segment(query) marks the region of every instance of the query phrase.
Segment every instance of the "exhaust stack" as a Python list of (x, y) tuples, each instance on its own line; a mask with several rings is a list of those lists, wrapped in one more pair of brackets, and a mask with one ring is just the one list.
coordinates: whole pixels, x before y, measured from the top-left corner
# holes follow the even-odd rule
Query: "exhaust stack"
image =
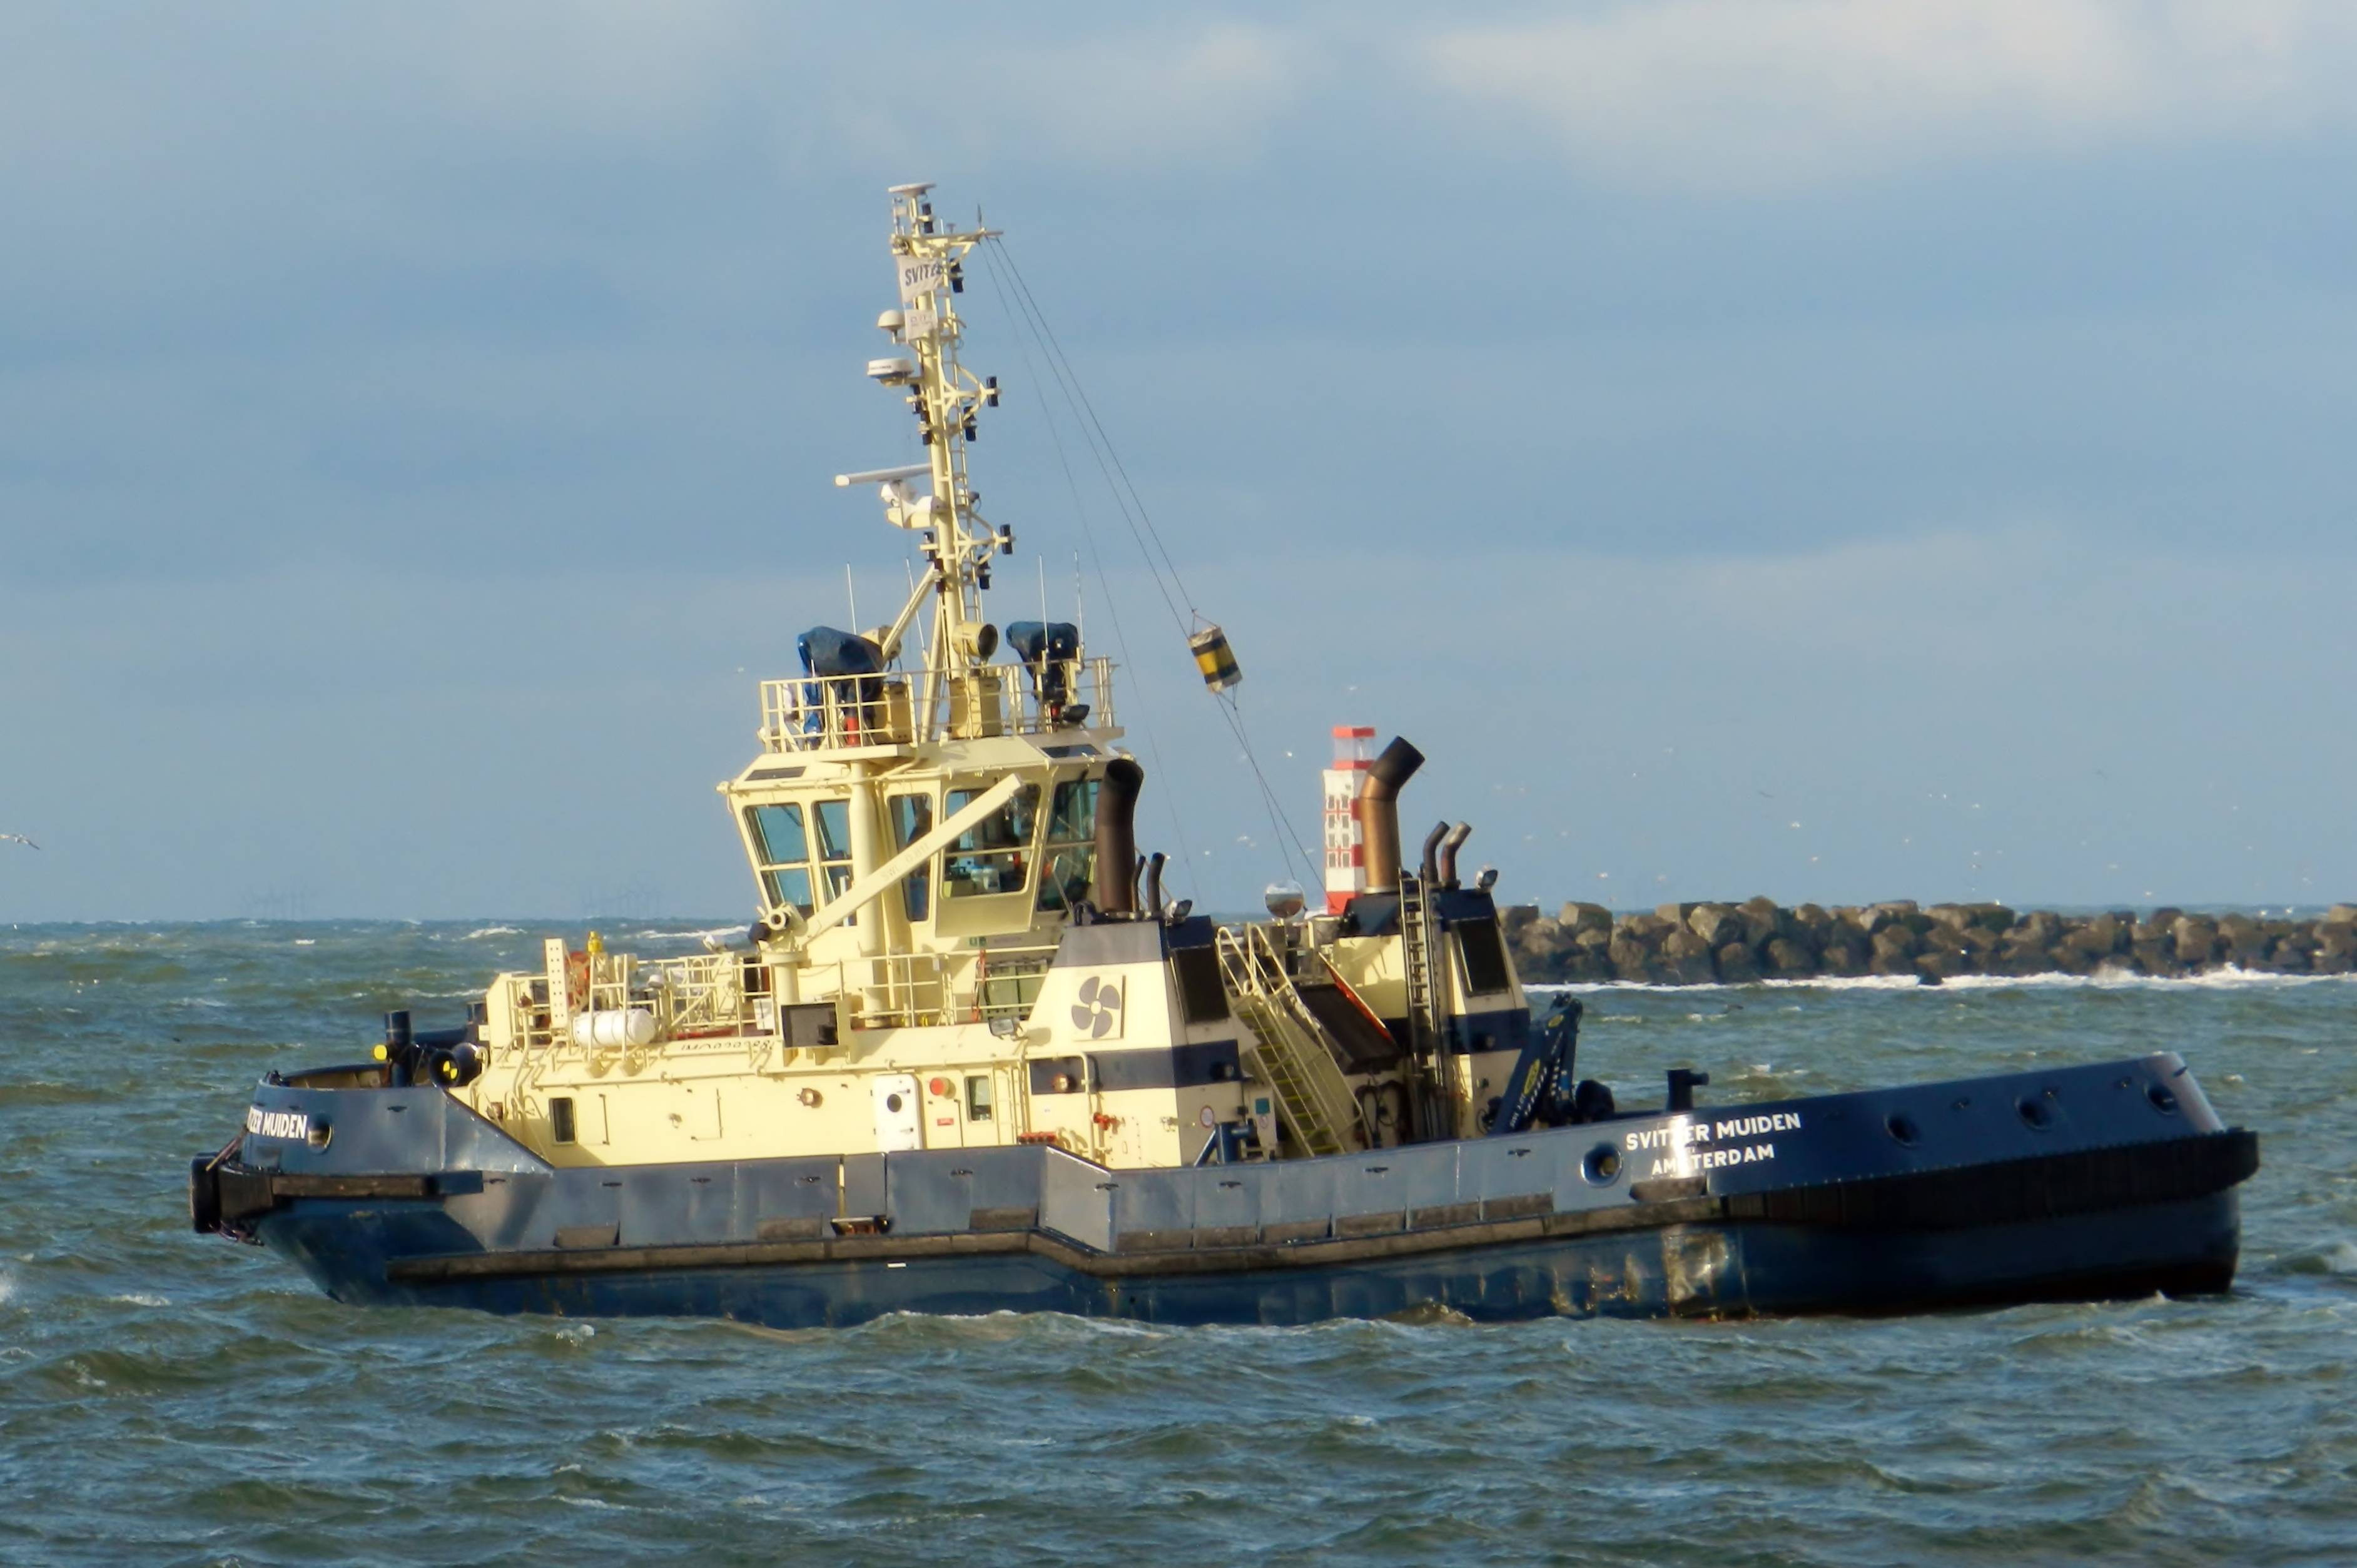
[(1144, 768), (1132, 758), (1117, 757), (1107, 764), (1100, 787), (1096, 824), (1093, 876), (1094, 902), (1101, 912), (1110, 915), (1135, 914), (1137, 905), (1135, 891), (1135, 809), (1145, 778)]
[(1439, 885), (1440, 876), (1438, 853), (1442, 842), (1450, 832), (1450, 824), (1445, 819), (1434, 827), (1425, 839), (1420, 854), (1419, 875), (1426, 886), (1432, 887)]
[(1394, 737), (1363, 774), (1358, 795), (1358, 810), (1364, 838), (1365, 890), (1372, 894), (1397, 893), (1400, 883), (1400, 843), (1396, 804), (1398, 792), (1426, 761), (1423, 754), (1403, 737)]
[(1458, 863), (1459, 852), (1472, 832), (1469, 822), (1461, 822), (1449, 832), (1440, 845), (1438, 860), (1439, 885), (1448, 890), (1459, 887)]

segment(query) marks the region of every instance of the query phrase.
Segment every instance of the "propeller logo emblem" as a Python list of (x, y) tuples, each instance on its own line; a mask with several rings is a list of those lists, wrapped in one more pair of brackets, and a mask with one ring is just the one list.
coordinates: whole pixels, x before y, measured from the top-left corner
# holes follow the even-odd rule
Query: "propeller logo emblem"
[(1102, 1039), (1120, 1028), (1123, 1000), (1120, 985), (1115, 982), (1091, 976), (1081, 983), (1071, 1013), (1074, 1028), (1092, 1039)]

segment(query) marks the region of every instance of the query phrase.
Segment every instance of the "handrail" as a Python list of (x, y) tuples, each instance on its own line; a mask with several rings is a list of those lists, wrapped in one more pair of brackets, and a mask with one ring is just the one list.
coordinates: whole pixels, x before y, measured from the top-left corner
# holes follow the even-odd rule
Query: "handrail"
[(766, 752), (780, 753), (927, 743), (944, 738), (971, 738), (1001, 735), (1045, 735), (1084, 726), (1094, 729), (1114, 725), (1112, 661), (1108, 657), (1078, 657), (1035, 665), (1018, 662), (767, 680), (759, 683), (762, 722), (757, 735)]

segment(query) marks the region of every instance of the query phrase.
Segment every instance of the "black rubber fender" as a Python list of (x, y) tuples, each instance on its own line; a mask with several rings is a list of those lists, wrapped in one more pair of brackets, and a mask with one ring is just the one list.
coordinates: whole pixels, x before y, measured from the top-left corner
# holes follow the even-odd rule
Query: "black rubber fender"
[(199, 1155), (190, 1161), (188, 1204), (192, 1230), (199, 1234), (210, 1234), (219, 1231), (221, 1219), (220, 1195), (216, 1155)]

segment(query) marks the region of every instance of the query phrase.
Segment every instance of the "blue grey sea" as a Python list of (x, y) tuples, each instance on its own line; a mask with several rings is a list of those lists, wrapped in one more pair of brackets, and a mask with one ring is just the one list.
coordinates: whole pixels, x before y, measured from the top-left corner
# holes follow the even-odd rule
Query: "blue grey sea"
[[(0, 1563), (2319, 1563), (2357, 1562), (2357, 983), (2330, 978), (1600, 989), (1589, 996), (1582, 1068), (1639, 1100), (1672, 1064), (1706, 1069), (1720, 1103), (2177, 1048), (2228, 1119), (2263, 1132), (2263, 1171), (2245, 1190), (2244, 1269), (2231, 1295), (1878, 1318), (1714, 1323), (1355, 1321), (1305, 1328), (1150, 1330), (1049, 1316), (886, 1320), (856, 1330), (779, 1334), (710, 1321), (585, 1321), (338, 1306), (272, 1253), (189, 1233), (183, 1203), (188, 1156), (222, 1144), (266, 1068), (361, 1055), (392, 1005), (445, 1023), (491, 971), (531, 963), (545, 928), (525, 921), (441, 924), (268, 922), (0, 928)], [(608, 925), (618, 945), (685, 951), (700, 921)]]

